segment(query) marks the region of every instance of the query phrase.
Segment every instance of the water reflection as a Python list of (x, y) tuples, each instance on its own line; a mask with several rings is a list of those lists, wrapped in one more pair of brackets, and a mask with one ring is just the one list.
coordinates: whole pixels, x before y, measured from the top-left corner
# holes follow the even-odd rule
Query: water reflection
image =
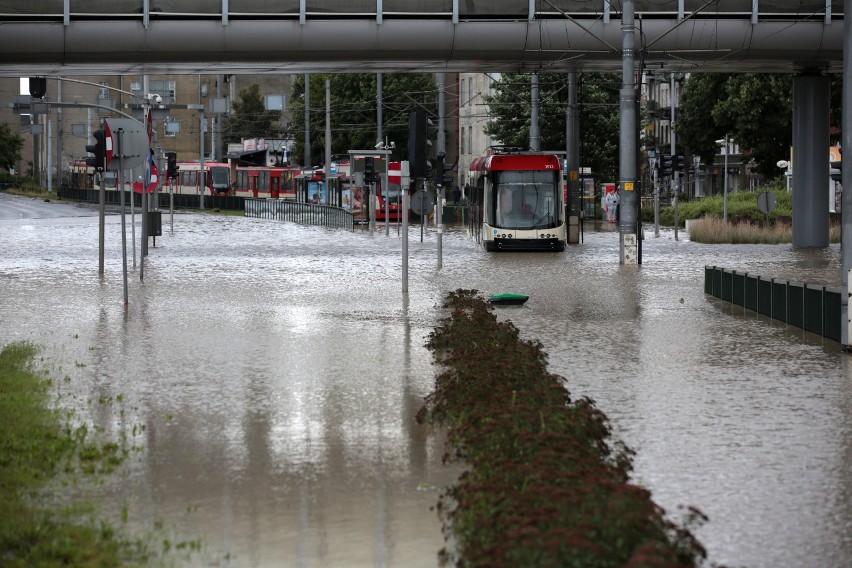
[[(530, 294), (527, 305), (500, 310), (500, 317), (512, 319), (525, 336), (543, 341), (553, 371), (563, 376), (574, 396), (590, 395), (611, 419), (617, 435), (637, 451), (636, 476), (672, 514), (679, 505), (698, 505), (712, 520), (698, 533), (714, 562), (753, 566), (838, 566), (852, 556), (850, 385), (848, 363), (836, 345), (703, 295), (703, 266), (713, 264), (763, 275), (838, 285), (839, 248), (800, 252), (787, 246), (705, 246), (673, 239), (671, 233), (646, 240), (642, 267), (619, 266), (617, 234), (586, 231), (584, 244), (560, 254), (485, 254), (459, 232), (445, 232), (443, 268), (437, 272), (433, 234), (420, 243), (420, 227), (412, 227), (409, 298), (400, 294), (400, 241), (393, 235), (341, 232), (254, 219), (182, 214), (151, 250), (143, 283), (131, 272), (129, 308), (122, 308), (119, 224), (111, 217), (107, 229), (107, 274), (97, 282), (97, 223), (82, 218), (51, 220), (49, 229), (2, 222), (0, 342), (29, 338), (45, 345), (45, 355), (72, 380), (62, 385), (64, 404), (90, 410), (90, 419), (112, 432), (139, 430), (145, 451), (135, 455), (129, 474), (112, 482), (105, 502), (117, 511), (127, 502), (131, 528), (143, 534), (162, 518), (173, 541), (202, 539), (204, 551), (190, 563), (227, 566), (434, 566), (442, 540), (434, 506), (438, 493), (417, 488), (447, 484), (457, 472), (441, 464), (442, 439), (413, 420), (436, 374), (424, 341), (442, 313), (436, 308), (447, 291), (462, 288)], [(86, 405), (85, 400), (114, 400), (121, 394), (122, 405)]]

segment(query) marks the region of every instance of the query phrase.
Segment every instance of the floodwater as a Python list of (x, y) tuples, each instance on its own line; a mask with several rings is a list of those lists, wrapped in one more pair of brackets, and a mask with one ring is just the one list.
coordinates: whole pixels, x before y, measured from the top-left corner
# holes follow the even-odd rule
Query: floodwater
[(121, 473), (93, 491), (108, 515), (125, 516), (129, 533), (200, 545), (200, 551), (173, 553), (177, 565), (259, 567), (296, 566), (435, 566), (443, 540), (435, 507), (441, 487), (453, 481), (459, 469), (441, 464), (442, 435), (413, 420), (437, 373), (424, 342), (443, 314), (438, 305), (448, 291), (460, 288), (530, 294), (527, 305), (497, 309), (529, 338), (542, 341), (553, 371), (563, 376), (574, 397), (590, 396), (611, 420), (615, 435), (635, 451), (635, 478), (675, 520), (684, 506), (696, 506), (710, 518), (696, 533), (713, 563), (752, 567), (846, 566), (852, 557), (852, 384), (848, 359), (837, 344), (709, 297), (702, 290), (705, 264), (793, 280), (839, 285), (840, 248), (812, 251), (784, 246), (707, 246), (646, 231), (642, 266), (620, 266), (616, 232), (586, 229), (583, 244), (561, 253), (485, 253), (457, 229), (444, 233), (442, 269), (437, 270), (436, 231), (411, 227), (408, 297), (401, 293), (401, 242), (396, 232), (340, 231), (258, 219), (176, 213), (172, 235), (164, 213), (163, 234), (150, 249), (143, 283), (131, 264), (128, 307), (123, 302), (119, 217), (107, 217), (106, 274), (97, 276), (97, 217), (62, 217), (0, 221), (0, 344), (27, 339), (44, 346), (45, 363), (58, 382), (59, 404), (76, 409), (77, 417), (139, 446)]

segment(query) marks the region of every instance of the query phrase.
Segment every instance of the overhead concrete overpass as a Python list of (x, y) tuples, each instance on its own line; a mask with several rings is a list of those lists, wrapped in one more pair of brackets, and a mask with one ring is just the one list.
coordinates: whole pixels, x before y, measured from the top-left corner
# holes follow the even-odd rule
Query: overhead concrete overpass
[[(333, 72), (454, 72), (621, 71), (622, 37), (621, 0), (49, 0), (0, 0), (0, 76), (122, 74), (235, 74)], [(841, 72), (843, 56), (843, 0), (635, 0), (637, 62), (653, 70), (685, 72), (706, 71)]]

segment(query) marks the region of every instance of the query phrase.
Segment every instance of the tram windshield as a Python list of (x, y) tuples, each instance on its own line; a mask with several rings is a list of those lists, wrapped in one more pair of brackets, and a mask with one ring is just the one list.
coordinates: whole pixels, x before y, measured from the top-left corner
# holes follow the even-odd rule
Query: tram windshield
[(559, 196), (558, 171), (499, 171), (495, 173), (494, 188), (494, 227), (510, 229), (544, 229), (558, 226), (561, 222), (561, 208), (559, 204)]
[(229, 167), (214, 167), (210, 168), (211, 181), (211, 185), (214, 190), (226, 190), (230, 188), (230, 172)]
[(389, 183), (387, 192), (383, 193), (383, 197), (389, 201), (394, 203), (401, 199), (400, 185), (395, 183)]

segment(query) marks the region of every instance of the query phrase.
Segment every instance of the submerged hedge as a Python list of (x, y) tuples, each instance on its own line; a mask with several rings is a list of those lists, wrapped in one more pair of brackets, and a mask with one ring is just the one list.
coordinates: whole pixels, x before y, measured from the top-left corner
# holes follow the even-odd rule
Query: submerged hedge
[(688, 527), (705, 519), (700, 512), (692, 508), (682, 525), (673, 524), (653, 501), (648, 491), (629, 482), (632, 452), (622, 444), (611, 441), (607, 418), (588, 397), (572, 400), (562, 378), (547, 371), (547, 356), (539, 342), (522, 340), (512, 322), (498, 322), (489, 303), (480, 298), (475, 290), (459, 290), (448, 294), (444, 307), (452, 311), (430, 335), (427, 345), (443, 368), (417, 419), (448, 429), (448, 449), (444, 460), (459, 460), (468, 466), (455, 485), (446, 490), (437, 504), (447, 545), (439, 554), (441, 562), (462, 566), (659, 567), (699, 566), (706, 553)]

